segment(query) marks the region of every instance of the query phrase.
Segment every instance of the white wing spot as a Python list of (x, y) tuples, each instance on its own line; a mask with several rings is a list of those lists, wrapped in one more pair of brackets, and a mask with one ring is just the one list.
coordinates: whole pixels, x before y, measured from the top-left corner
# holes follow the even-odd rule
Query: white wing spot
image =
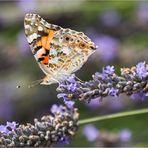
[(30, 29), (30, 25), (25, 25), (25, 29)]
[(31, 34), (33, 35), (28, 36), (28, 40), (30, 44), (34, 39), (38, 38), (37, 37), (37, 34), (35, 33)]
[(57, 50), (52, 48), (50, 51), (50, 55), (57, 55)]
[(39, 26), (38, 29), (39, 31), (43, 31), (43, 27)]
[(57, 64), (59, 59), (60, 58), (56, 57), (49, 60), (50, 65), (51, 64)]
[(71, 53), (71, 49), (67, 47), (64, 47), (60, 50), (64, 51), (62, 52), (68, 55)]

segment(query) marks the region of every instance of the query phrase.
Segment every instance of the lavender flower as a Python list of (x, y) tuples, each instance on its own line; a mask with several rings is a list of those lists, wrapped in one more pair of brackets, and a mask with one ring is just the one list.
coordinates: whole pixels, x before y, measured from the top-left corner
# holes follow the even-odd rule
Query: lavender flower
[(4, 134), (8, 133), (8, 130), (5, 125), (0, 125), (0, 132), (2, 133), (6, 133)]
[(136, 70), (137, 74), (141, 79), (146, 77), (147, 75), (147, 71), (146, 67), (145, 62), (141, 62), (136, 65)]
[(98, 137), (99, 135), (99, 131), (94, 125), (90, 124), (89, 124), (85, 126), (84, 126), (83, 130), (83, 134), (86, 136), (87, 140), (91, 142), (95, 141)]
[(19, 0), (18, 3), (18, 5), (20, 9), (23, 13), (31, 12), (32, 11), (36, 8), (37, 2), (38, 1), (32, 0)]
[(106, 66), (106, 68), (103, 68), (103, 73), (106, 74), (104, 73), (112, 75), (113, 74), (115, 70), (114, 71), (114, 66)]
[(6, 127), (9, 131), (10, 134), (11, 132), (11, 131), (15, 130), (18, 124), (14, 121), (12, 122), (7, 122)]
[(60, 105), (61, 106), (54, 105), (51, 109), (51, 115), (47, 115), (42, 117), (41, 120), (35, 119), (34, 120), (34, 125), (29, 123), (26, 124), (28, 125), (17, 125), (16, 122), (7, 122), (7, 125), (1, 125), (0, 128), (0, 143), (1, 147), (16, 147), (25, 146), (29, 147), (30, 146), (32, 147), (45, 146), (47, 147), (57, 143), (62, 142), (67, 143), (75, 134), (78, 128), (78, 121), (79, 115), (76, 108), (72, 108), (70, 109), (64, 106)]
[(101, 12), (100, 19), (103, 24), (104, 25), (108, 27), (114, 27), (118, 25), (120, 23), (121, 17), (118, 11), (114, 10), (110, 10), (108, 11), (104, 11), (102, 14)]
[(15, 121), (11, 122), (7, 122), (7, 124), (5, 125), (0, 125), (0, 132), (8, 135), (9, 134), (13, 131), (15, 130), (17, 125)]
[(27, 56), (27, 55), (29, 52), (28, 48), (29, 50), (29, 45), (28, 45), (26, 37), (24, 33), (24, 31), (22, 31), (18, 34), (17, 45), (19, 50), (22, 55), (23, 56)]
[(108, 93), (108, 95), (117, 97), (118, 93), (118, 89), (112, 88), (111, 88)]
[(145, 93), (142, 91), (135, 93), (130, 96), (132, 98), (130, 99), (137, 100), (142, 100), (143, 102), (144, 99), (148, 99), (148, 93)]
[(98, 36), (100, 35), (96, 35), (96, 36), (93, 41), (94, 41), (95, 44), (100, 46), (99, 47), (97, 50), (96, 59), (97, 61), (99, 55), (99, 59), (100, 59), (104, 62), (114, 61), (112, 60), (116, 59), (117, 55), (118, 55), (118, 51), (120, 44), (118, 40), (118, 39), (111, 37), (113, 36), (102, 35)]
[(69, 144), (69, 139), (66, 135), (65, 137), (62, 137), (59, 142), (61, 144)]
[(122, 129), (121, 131), (116, 133), (114, 132), (105, 131), (99, 130), (92, 124), (87, 124), (89, 125), (84, 126), (83, 131), (83, 133), (86, 137), (89, 142), (91, 142), (95, 143), (95, 147), (114, 147), (125, 146), (126, 142), (129, 142), (131, 139), (132, 134), (131, 134), (130, 130), (126, 129)]
[(140, 23), (144, 23), (145, 25), (148, 21), (148, 12), (147, 14), (148, 10), (148, 3), (145, 1), (141, 1), (143, 2), (139, 3), (137, 11), (137, 15), (139, 22)]
[(87, 106), (92, 109), (97, 109), (100, 105), (100, 103), (98, 99), (97, 98), (92, 100), (91, 101), (90, 103), (86, 103), (86, 107)]
[(64, 99), (64, 102), (66, 106), (70, 109), (74, 107), (75, 102), (73, 101), (71, 101)]
[(126, 129), (124, 129), (120, 131), (119, 134), (120, 140), (123, 142), (127, 142), (131, 140), (131, 138), (132, 134), (130, 130)]
[(72, 84), (75, 84), (75, 91), (72, 90), (74, 89), (68, 89), (71, 84), (71, 82), (67, 81), (61, 83), (57, 89), (58, 93), (59, 92), (58, 96), (67, 100), (77, 100), (75, 99), (84, 100), (89, 102), (93, 99), (98, 98), (100, 99), (107, 96), (117, 96), (122, 93), (126, 93), (127, 95), (131, 95), (136, 93), (140, 93), (147, 94), (148, 92), (148, 65), (144, 62), (137, 64), (137, 65), (130, 68), (121, 68), (121, 74), (120, 76), (115, 73), (114, 68), (113, 66), (108, 66), (105, 68), (103, 68), (102, 73), (98, 72), (93, 75), (93, 79), (89, 81), (85, 82), (81, 82), (81, 81), (75, 79)]
[(105, 79), (106, 77), (104, 73), (102, 73), (96, 72), (93, 77), (93, 78), (97, 81), (100, 76), (101, 79)]

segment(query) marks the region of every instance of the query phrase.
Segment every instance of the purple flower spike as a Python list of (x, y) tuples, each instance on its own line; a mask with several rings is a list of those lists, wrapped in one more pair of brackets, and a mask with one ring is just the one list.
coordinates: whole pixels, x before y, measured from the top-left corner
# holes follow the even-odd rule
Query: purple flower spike
[(102, 69), (102, 73), (100, 72), (96, 72), (93, 76), (92, 74), (93, 79), (88, 81), (83, 82), (76, 79), (74, 83), (69, 82), (68, 80), (63, 83), (57, 88), (57, 92), (59, 93), (58, 97), (60, 97), (60, 95), (63, 99), (70, 100), (77, 100), (90, 102), (93, 99), (99, 98), (97, 99), (103, 98), (107, 96), (111, 96), (116, 97), (123, 93), (124, 93), (129, 96), (136, 93), (140, 93), (141, 97), (142, 100), (148, 97), (148, 83), (147, 79), (148, 73), (148, 66), (145, 62), (141, 62), (135, 66), (133, 66), (130, 68), (121, 68), (121, 73), (120, 75), (115, 72), (114, 66), (106, 66), (106, 67)]
[(146, 63), (145, 62), (141, 62), (136, 65), (136, 70), (137, 74), (141, 79), (146, 77), (147, 75), (146, 74), (147, 72), (146, 67)]
[(96, 140), (99, 135), (99, 131), (98, 130), (94, 125), (90, 124), (89, 124), (85, 126), (84, 125), (83, 132), (84, 136), (85, 135), (88, 140), (88, 141), (92, 142)]
[(112, 75), (115, 71), (114, 66), (106, 66), (106, 68), (103, 68), (103, 73)]

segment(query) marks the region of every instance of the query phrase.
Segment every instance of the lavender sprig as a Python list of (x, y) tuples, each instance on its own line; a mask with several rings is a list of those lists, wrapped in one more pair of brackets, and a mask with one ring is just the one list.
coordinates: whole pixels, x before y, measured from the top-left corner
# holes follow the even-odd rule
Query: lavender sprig
[(130, 68), (121, 68), (121, 74), (120, 76), (115, 73), (114, 66), (108, 66), (105, 68), (103, 68), (101, 73), (97, 72), (93, 75), (92, 74), (93, 80), (82, 82), (78, 80), (77, 81), (73, 74), (72, 77), (61, 83), (57, 89), (58, 94), (59, 93), (57, 97), (60, 98), (64, 98), (64, 100), (74, 100), (78, 99), (82, 101), (91, 101), (91, 99), (99, 98), (100, 99), (107, 96), (113, 96), (115, 97), (122, 93), (124, 93), (128, 95), (130, 95), (138, 93), (143, 93), (145, 98), (146, 97), (148, 96), (148, 65), (144, 62), (142, 62), (137, 64), (137, 65)]
[(61, 106), (53, 105), (51, 109), (51, 115), (47, 115), (42, 117), (40, 120), (36, 119), (34, 119), (34, 124), (27, 123), (27, 125), (19, 125), (15, 123), (17, 122), (7, 122), (7, 125), (1, 125), (0, 128), (0, 146), (7, 147), (16, 146), (14, 147), (21, 146), (47, 146), (45, 147), (50, 146), (56, 143), (62, 142), (67, 143), (75, 134), (78, 128), (78, 121), (79, 115), (76, 108), (68, 108), (65, 106), (59, 105)]

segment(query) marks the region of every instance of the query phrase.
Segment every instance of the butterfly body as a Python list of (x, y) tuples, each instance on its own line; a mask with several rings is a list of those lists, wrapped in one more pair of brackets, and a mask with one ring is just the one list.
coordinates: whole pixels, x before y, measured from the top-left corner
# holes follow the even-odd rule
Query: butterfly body
[(79, 32), (69, 29), (65, 29), (61, 27), (56, 25), (50, 24), (40, 17), (39, 15), (35, 14), (26, 14), (24, 22), (25, 32), (26, 35), (33, 54), (34, 54), (35, 58), (43, 72), (44, 72), (46, 76), (42, 82), (41, 84), (48, 85), (66, 80), (70, 75), (80, 69), (87, 60), (90, 55), (95, 51), (96, 47), (92, 41), (85, 35), (81, 32)]

